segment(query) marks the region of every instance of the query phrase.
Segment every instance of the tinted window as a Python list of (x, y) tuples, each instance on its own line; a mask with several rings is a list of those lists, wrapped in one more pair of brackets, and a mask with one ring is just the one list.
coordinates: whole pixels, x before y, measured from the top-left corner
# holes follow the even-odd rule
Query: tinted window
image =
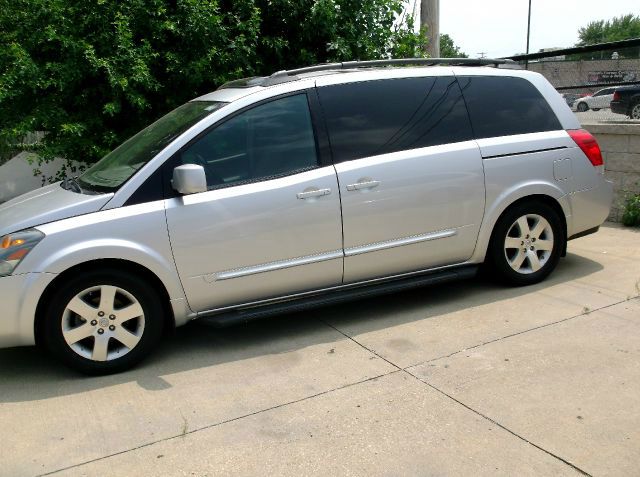
[(326, 118), (334, 160), (341, 161), (405, 150), (473, 139), (466, 109), (456, 79), (451, 77), (427, 78), (423, 77), (372, 81), (338, 85), (319, 88), (319, 95)]
[(171, 142), (190, 127), (208, 115), (228, 104), (223, 102), (192, 101), (181, 106), (167, 114), (132, 137), (108, 154), (86, 171), (78, 179), (83, 189), (108, 192), (116, 190)]
[(484, 138), (556, 130), (563, 129), (550, 107), (537, 89), (529, 82), (521, 78), (507, 77), (473, 77), (458, 77), (469, 112), (474, 131), (477, 138)]
[(180, 153), (183, 164), (189, 163), (202, 165), (206, 171), (208, 186), (211, 188), (291, 173), (317, 166), (316, 148), (306, 93), (283, 98), (257, 106), (234, 117), (217, 126)]

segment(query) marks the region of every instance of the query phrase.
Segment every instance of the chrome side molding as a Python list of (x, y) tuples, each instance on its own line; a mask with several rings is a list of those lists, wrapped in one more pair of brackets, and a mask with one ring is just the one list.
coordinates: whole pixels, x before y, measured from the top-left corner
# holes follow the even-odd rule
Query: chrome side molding
[(450, 230), (446, 230), (402, 238), (398, 239), (359, 246), (345, 249), (345, 256), (352, 256), (391, 248), (439, 239), (450, 237), (457, 234), (457, 230), (452, 229)]
[(319, 254), (291, 259), (284, 260), (246, 267), (217, 273), (215, 276), (216, 281), (242, 277), (250, 275), (283, 269), (330, 260), (343, 257), (342, 249)]
[(343, 251), (338, 250), (311, 255), (251, 266), (221, 272), (211, 275), (206, 275), (203, 277), (208, 283), (224, 280), (241, 277), (304, 265), (355, 255), (433, 240), (445, 238), (453, 236), (457, 234), (457, 230), (447, 230), (412, 236), (389, 241), (348, 248)]

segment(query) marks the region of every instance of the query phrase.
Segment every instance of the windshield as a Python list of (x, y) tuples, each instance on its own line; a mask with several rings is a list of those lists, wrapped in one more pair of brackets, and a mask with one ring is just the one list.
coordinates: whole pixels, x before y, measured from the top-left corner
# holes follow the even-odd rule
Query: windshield
[(132, 137), (108, 154), (82, 174), (78, 179), (79, 186), (90, 191), (109, 192), (117, 189), (163, 149), (183, 132), (206, 116), (219, 109), (229, 103), (210, 101), (193, 101), (185, 104), (172, 111)]

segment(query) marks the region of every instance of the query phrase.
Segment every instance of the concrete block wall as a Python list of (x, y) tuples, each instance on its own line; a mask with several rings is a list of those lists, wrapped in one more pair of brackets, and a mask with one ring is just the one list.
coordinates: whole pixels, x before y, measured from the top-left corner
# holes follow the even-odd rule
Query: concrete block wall
[(584, 124), (583, 127), (595, 136), (602, 150), (605, 163), (605, 176), (614, 183), (614, 197), (609, 221), (620, 222), (624, 209), (625, 198), (630, 194), (640, 194), (640, 123), (599, 123), (597, 124)]
[[(69, 165), (66, 161), (59, 159), (38, 166), (37, 163), (30, 161), (31, 153), (23, 152), (5, 163), (0, 165), (0, 203), (7, 201), (17, 196), (43, 186), (49, 183), (49, 178), (55, 177), (59, 170), (65, 169), (70, 172)], [(40, 172), (38, 174), (34, 173), (35, 168)], [(74, 163), (75, 167), (79, 167), (79, 164)]]
[[(593, 84), (592, 75), (605, 71), (620, 71), (626, 73), (625, 81), (629, 81), (640, 80), (640, 59), (636, 58), (628, 58), (615, 60), (610, 59), (578, 61), (538, 61), (529, 63), (529, 70), (537, 72), (543, 75), (554, 87), (565, 86), (586, 85)], [(585, 88), (578, 88), (578, 90), (595, 92), (604, 86), (589, 86)], [(611, 85), (616, 85), (612, 81)]]

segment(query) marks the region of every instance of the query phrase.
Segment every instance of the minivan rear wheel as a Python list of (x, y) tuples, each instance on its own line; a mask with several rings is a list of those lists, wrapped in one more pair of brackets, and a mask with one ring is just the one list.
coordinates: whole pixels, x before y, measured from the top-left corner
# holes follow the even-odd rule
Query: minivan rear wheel
[(69, 366), (85, 374), (98, 375), (116, 373), (132, 367), (149, 354), (161, 337), (164, 320), (162, 303), (152, 287), (130, 274), (115, 270), (83, 274), (70, 280), (56, 290), (49, 304), (42, 328), (43, 334), (42, 339), (47, 348), (57, 357)]
[(488, 252), (489, 263), (497, 278), (510, 285), (519, 286), (529, 285), (539, 282), (548, 276), (557, 265), (566, 240), (562, 224), (557, 212), (549, 205), (539, 202), (531, 202), (517, 205), (506, 211), (495, 226)]

